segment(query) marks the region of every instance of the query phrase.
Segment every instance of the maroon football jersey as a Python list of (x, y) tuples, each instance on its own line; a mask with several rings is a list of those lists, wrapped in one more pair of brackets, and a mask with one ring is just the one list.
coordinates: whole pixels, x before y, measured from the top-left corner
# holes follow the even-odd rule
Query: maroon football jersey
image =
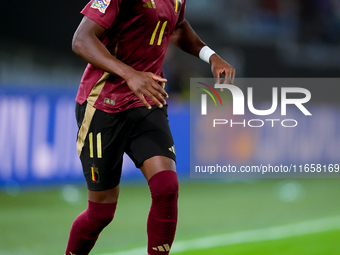
[[(177, 23), (181, 22), (184, 18), (185, 4), (185, 0), (91, 0), (84, 8), (81, 13), (97, 23), (106, 29), (100, 39), (110, 52), (114, 56), (121, 61), (139, 71), (151, 72), (158, 75), (162, 76), (162, 67), (166, 51), (170, 41), (171, 36)], [(81, 104), (86, 100), (97, 109), (111, 113), (119, 112), (133, 107), (144, 106), (130, 89), (122, 78), (107, 73), (89, 64), (88, 64), (82, 78), (76, 99), (77, 102)], [(154, 103), (146, 97), (146, 99), (150, 104)]]

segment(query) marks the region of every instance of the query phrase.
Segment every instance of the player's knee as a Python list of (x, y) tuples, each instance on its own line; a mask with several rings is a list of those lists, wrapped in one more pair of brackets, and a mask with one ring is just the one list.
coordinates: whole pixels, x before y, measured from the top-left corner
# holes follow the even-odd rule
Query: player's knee
[(153, 203), (158, 204), (164, 206), (170, 206), (177, 203), (178, 197), (178, 191), (179, 187), (178, 182), (177, 175), (174, 171), (168, 170), (157, 173), (149, 180), (149, 185), (151, 193)]
[(95, 203), (91, 202), (91, 206), (88, 207), (88, 216), (90, 221), (94, 221), (96, 222), (103, 227), (107, 226), (113, 219), (116, 208), (116, 203), (105, 203), (107, 204), (101, 203)]
[(114, 214), (112, 213), (106, 213), (108, 214), (103, 214), (99, 216), (98, 216), (94, 219), (103, 226), (107, 226), (113, 219), (114, 218)]

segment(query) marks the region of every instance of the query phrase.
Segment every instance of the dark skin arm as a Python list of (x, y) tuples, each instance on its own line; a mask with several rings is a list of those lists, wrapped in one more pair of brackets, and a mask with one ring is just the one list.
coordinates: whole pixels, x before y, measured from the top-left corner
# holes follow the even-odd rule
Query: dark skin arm
[[(192, 55), (199, 57), (199, 52), (205, 45), (198, 36), (187, 21), (185, 19), (177, 25), (174, 31), (171, 39), (172, 43), (184, 51)], [(211, 65), (211, 69), (213, 74), (215, 78), (219, 80), (222, 74), (226, 77), (226, 83), (233, 83), (235, 75), (235, 68), (230, 65), (217, 55), (217, 54), (213, 54), (209, 60)]]
[(111, 55), (107, 48), (103, 45), (99, 39), (105, 29), (95, 22), (85, 16), (78, 27), (74, 35), (72, 43), (72, 49), (75, 53), (94, 66), (103, 70), (113, 75), (118, 76), (124, 79), (129, 87), (136, 95), (143, 104), (150, 109), (151, 107), (144, 97), (144, 95), (154, 102), (158, 107), (162, 107), (166, 103), (164, 98), (168, 98), (168, 95), (164, 89), (157, 82), (166, 82), (167, 80), (159, 76), (149, 72), (140, 72), (125, 64)]

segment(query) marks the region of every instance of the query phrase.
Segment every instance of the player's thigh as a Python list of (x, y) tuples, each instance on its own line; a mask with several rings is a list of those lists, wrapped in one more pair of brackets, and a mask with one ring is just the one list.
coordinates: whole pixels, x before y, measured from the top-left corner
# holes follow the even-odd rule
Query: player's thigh
[[(84, 175), (87, 183), (88, 190), (97, 192), (89, 192), (89, 197), (94, 198), (97, 193), (98, 200), (102, 200), (103, 194), (110, 194), (114, 197), (118, 196), (119, 188), (116, 188), (120, 181), (122, 167), (122, 163), (124, 151), (124, 145), (128, 139), (128, 128), (124, 128), (125, 120), (120, 114), (110, 114), (93, 108), (91, 105), (87, 104), (82, 123), (79, 130), (77, 144), (78, 151), (82, 163)], [(108, 191), (106, 192), (99, 192), (97, 191)]]
[[(176, 166), (176, 155), (174, 143), (167, 117), (167, 106), (160, 108), (153, 106), (153, 108), (134, 128), (127, 144), (126, 152), (134, 162), (137, 168), (140, 168), (147, 179), (151, 178), (157, 172), (165, 170), (175, 170)], [(145, 110), (141, 109), (142, 113)]]
[(174, 160), (170, 158), (162, 156), (154, 156), (144, 161), (143, 165), (140, 168), (147, 181), (148, 181), (156, 174), (162, 171), (169, 170), (175, 171), (176, 173), (176, 164)]
[(96, 191), (88, 190), (88, 199), (93, 202), (102, 203), (113, 203), (117, 202), (119, 194), (120, 186), (121, 185), (117, 185), (116, 187), (107, 190), (101, 191)]

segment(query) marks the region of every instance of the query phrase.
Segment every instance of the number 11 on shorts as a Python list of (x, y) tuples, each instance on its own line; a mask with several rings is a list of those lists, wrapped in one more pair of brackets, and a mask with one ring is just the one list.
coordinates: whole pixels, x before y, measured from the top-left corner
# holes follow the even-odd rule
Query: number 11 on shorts
[[(102, 147), (101, 136), (101, 132), (99, 132), (96, 137), (97, 145), (97, 158), (102, 158)], [(89, 141), (90, 157), (92, 158), (94, 157), (94, 153), (93, 140), (93, 134), (92, 131), (89, 135)]]

